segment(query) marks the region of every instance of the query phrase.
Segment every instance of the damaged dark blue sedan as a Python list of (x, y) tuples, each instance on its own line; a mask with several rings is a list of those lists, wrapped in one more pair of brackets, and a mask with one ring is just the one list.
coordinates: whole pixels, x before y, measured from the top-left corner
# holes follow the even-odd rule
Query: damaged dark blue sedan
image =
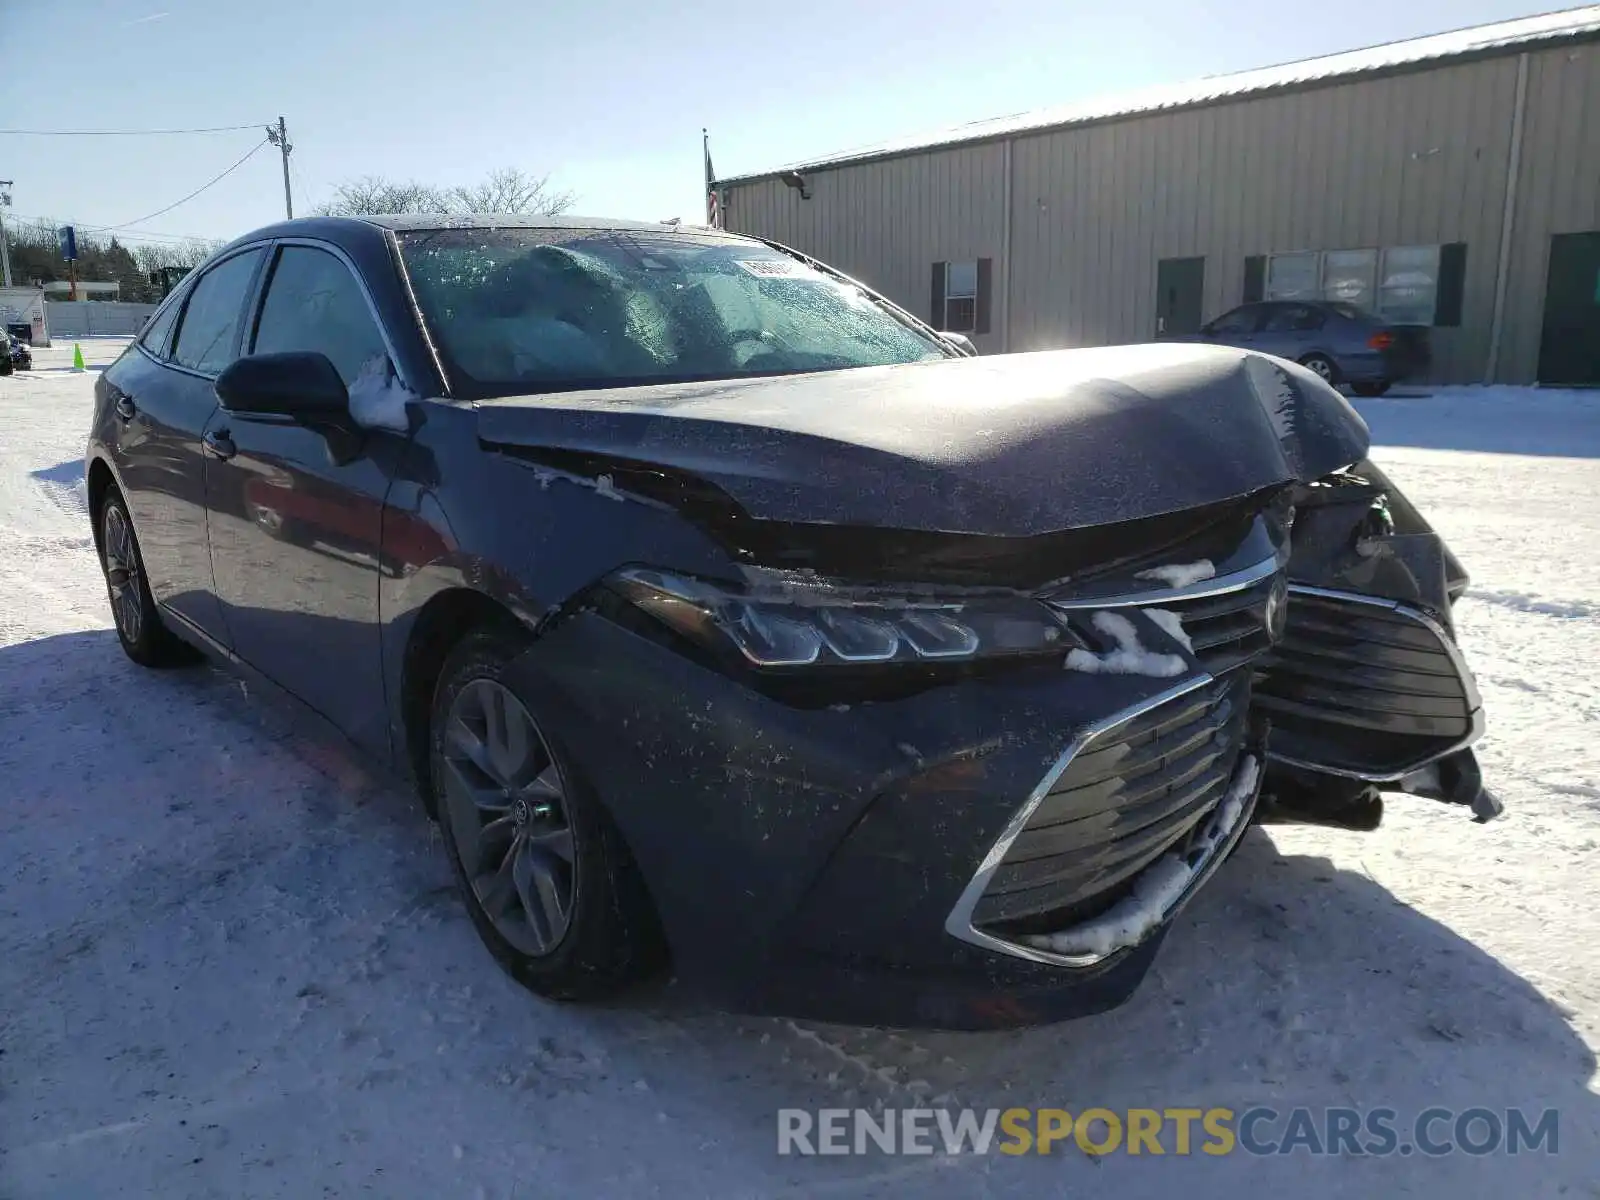
[(1227, 348), (1162, 345), (979, 358), (858, 283), (782, 246), (718, 231), (612, 222), (378, 218), (291, 220), (239, 239), (186, 279), (99, 383), (87, 464), (91, 513), (119, 637), (130, 658), (153, 667), (215, 656), (286, 693), (416, 781), (482, 939), (513, 976), (546, 997), (584, 1000), (665, 969), (739, 1007), (876, 1023), (973, 1027), (1041, 1022), (1106, 1008), (1131, 993), (1176, 915), (1256, 820), (1376, 827), (1387, 789), (1497, 812), (1470, 751), (1484, 717), (1451, 622), (1467, 576), (1426, 522), (1370, 461), (1364, 422), (1328, 384), (1297, 364)]

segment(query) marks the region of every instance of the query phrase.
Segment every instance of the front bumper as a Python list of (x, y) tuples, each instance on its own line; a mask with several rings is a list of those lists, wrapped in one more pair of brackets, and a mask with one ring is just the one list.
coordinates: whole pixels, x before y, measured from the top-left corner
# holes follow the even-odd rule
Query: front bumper
[[(552, 742), (601, 797), (621, 829), (657, 906), (681, 980), (742, 1008), (864, 1023), (975, 1028), (1040, 1023), (1100, 1011), (1124, 1000), (1146, 972), (1169, 921), (1219, 864), (1246, 828), (1258, 785), (1252, 780), (1223, 836), (1194, 844), (1248, 761), (1247, 678), (1221, 689), (1200, 666), (1182, 681), (1066, 672), (1057, 664), (958, 681), (897, 699), (811, 708), (781, 703), (595, 612), (584, 612), (551, 627), (511, 668)], [(1035, 939), (1091, 918), (1132, 888), (1143, 871), (1173, 851), (1193, 856), (1194, 875), (1137, 937), (1092, 956), (1062, 956), (1040, 948)], [(1138, 771), (1074, 774), (1073, 763), (1110, 766), (1122, 755), (1143, 753)]]

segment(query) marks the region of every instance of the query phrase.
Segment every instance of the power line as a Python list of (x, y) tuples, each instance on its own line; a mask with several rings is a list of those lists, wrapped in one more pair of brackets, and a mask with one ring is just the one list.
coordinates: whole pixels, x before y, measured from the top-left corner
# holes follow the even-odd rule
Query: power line
[(28, 136), (160, 136), (232, 132), (259, 128), (263, 123), (254, 123), (246, 125), (176, 129), (117, 130), (52, 130), (0, 128), (0, 134)]
[[(106, 231), (111, 227), (100, 227), (84, 225), (76, 222), (37, 216), (26, 216), (18, 214), (12, 217), (19, 229), (25, 226), (49, 233), (53, 237), (56, 230), (62, 225), (69, 224), (82, 233), (89, 234)], [(119, 235), (117, 241), (129, 241), (216, 242), (228, 240), (211, 235), (200, 235), (153, 231), (128, 231)]]
[(243, 156), (215, 177), (182, 198), (152, 213), (137, 219), (117, 225), (95, 228), (91, 232), (114, 232), (125, 229), (162, 215), (186, 203), (219, 182), (269, 144), (264, 138)]
[[(241, 166), (269, 143), (264, 139), (244, 155), (216, 176), (182, 198), (152, 213), (128, 222), (107, 226), (74, 225), (82, 233), (117, 233), (167, 213), (191, 200), (219, 182)], [(211, 239), (191, 239), (186, 235), (133, 232), (124, 235), (130, 238), (172, 238), (180, 240), (215, 240)], [(49, 223), (43, 218), (24, 218), (20, 216), (14, 219), (44, 225)]]

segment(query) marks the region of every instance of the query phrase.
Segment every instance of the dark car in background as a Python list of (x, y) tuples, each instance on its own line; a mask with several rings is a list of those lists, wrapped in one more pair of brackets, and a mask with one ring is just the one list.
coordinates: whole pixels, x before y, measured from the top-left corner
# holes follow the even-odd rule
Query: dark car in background
[(10, 373), (14, 370), (31, 369), (33, 363), (30, 346), (12, 334), (0, 334), (0, 373)]
[(1266, 301), (1241, 305), (1201, 327), (1195, 340), (1253, 350), (1298, 362), (1333, 385), (1345, 384), (1360, 396), (1381, 396), (1394, 382), (1423, 375), (1429, 364), (1427, 331), (1424, 327), (1396, 325), (1352, 304), (1335, 301)]
[(1343, 397), (1305, 368), (1241, 350), (1173, 344), (976, 358), (873, 292), (799, 253), (714, 229), (556, 219), (414, 217), (292, 220), (240, 238), (183, 281), (128, 350), (99, 377), (87, 459), (88, 502), (120, 642), (134, 662), (169, 667), (207, 653), (286, 694), (416, 782), (481, 938), (512, 976), (548, 998), (593, 998), (663, 966), (741, 1007), (878, 1023), (975, 1027), (1043, 1022), (1118, 1004), (1144, 976), (1171, 922), (1258, 818), (1373, 827), (1383, 786), (1495, 812), (1470, 751), (1484, 717), (1450, 619), (1466, 575), (1424, 520), (1367, 460), (1367, 428)]

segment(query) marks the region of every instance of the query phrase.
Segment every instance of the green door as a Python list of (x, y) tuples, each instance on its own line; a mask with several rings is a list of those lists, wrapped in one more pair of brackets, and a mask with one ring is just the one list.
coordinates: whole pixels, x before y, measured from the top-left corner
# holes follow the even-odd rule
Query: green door
[(1600, 231), (1552, 236), (1538, 374), (1539, 383), (1550, 385), (1600, 385)]
[(1156, 323), (1155, 336), (1159, 338), (1190, 337), (1197, 333), (1203, 321), (1204, 257), (1164, 259), (1158, 261)]

